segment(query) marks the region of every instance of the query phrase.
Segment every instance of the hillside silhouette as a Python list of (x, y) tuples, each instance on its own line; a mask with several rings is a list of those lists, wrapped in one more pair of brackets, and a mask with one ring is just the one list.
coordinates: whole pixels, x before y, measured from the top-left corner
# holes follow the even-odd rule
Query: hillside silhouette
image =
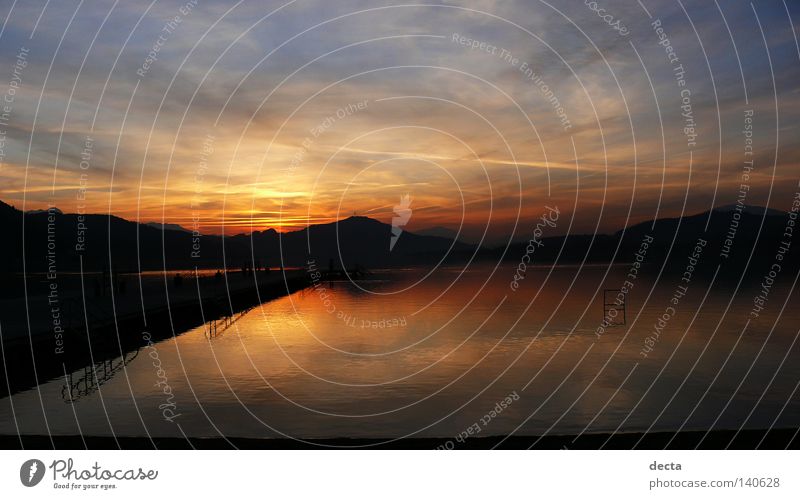
[[(57, 272), (76, 272), (81, 270), (125, 272), (200, 268), (303, 267), (313, 258), (318, 267), (351, 268), (358, 266), (369, 268), (465, 262), (470, 259), (515, 262), (525, 253), (527, 240), (496, 248), (481, 248), (445, 237), (404, 232), (390, 251), (391, 225), (368, 217), (354, 216), (331, 223), (313, 225), (297, 231), (279, 233), (273, 229), (231, 236), (203, 235), (198, 239), (185, 230), (136, 223), (111, 215), (83, 215), (83, 245), (80, 249), (79, 215), (42, 211), (24, 213), (0, 201), (0, 220), (10, 237), (0, 248), (0, 272), (6, 275), (47, 272), (52, 260), (48, 260), (48, 252), (53, 249)], [(636, 224), (611, 234), (557, 236), (544, 238), (533, 259), (533, 264), (566, 263), (631, 262), (644, 237), (653, 236), (647, 256), (647, 263), (681, 262), (701, 236), (708, 241), (703, 258), (720, 262), (729, 269), (749, 267), (757, 269), (770, 264), (784, 236), (789, 214), (771, 209), (748, 207), (741, 213), (727, 258), (719, 256), (731, 231), (734, 208), (727, 205), (705, 213), (675, 218), (664, 218)], [(785, 261), (789, 267), (798, 260), (796, 247), (792, 247)]]
[(198, 238), (186, 230), (135, 223), (112, 215), (79, 215), (42, 211), (24, 213), (0, 201), (0, 221), (11, 236), (0, 250), (0, 271), (7, 273), (36, 273), (49, 271), (48, 252), (53, 251), (57, 272), (98, 271), (112, 270), (118, 272), (203, 268), (280, 267), (303, 267), (311, 257), (327, 268), (332, 259), (334, 268), (377, 267), (416, 264), (435, 264), (447, 256), (475, 250), (472, 246), (445, 238), (403, 232), (390, 252), (391, 226), (371, 218), (355, 216), (332, 223), (315, 225), (296, 231), (280, 234), (273, 229), (231, 236), (203, 235)]

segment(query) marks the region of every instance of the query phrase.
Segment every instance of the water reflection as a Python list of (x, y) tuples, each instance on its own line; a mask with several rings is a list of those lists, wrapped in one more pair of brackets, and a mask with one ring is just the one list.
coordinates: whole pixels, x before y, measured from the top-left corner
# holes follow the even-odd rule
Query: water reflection
[[(454, 436), (477, 423), (482, 435), (657, 430), (786, 426), (800, 425), (795, 389), (800, 378), (796, 344), (798, 307), (787, 307), (778, 319), (778, 304), (787, 299), (788, 289), (773, 289), (774, 313), (745, 327), (752, 290), (708, 289), (708, 283), (695, 283), (647, 356), (641, 350), (669, 301), (675, 283), (656, 286), (644, 276), (627, 298), (626, 325), (597, 330), (603, 319), (603, 288), (619, 288), (627, 269), (599, 267), (530, 270), (518, 292), (508, 290), (511, 269), (440, 270), (421, 282), (416, 269), (378, 273), (357, 287), (345, 282), (325, 283), (257, 307), (222, 323), (208, 324), (153, 346), (175, 405), (174, 424), (162, 418), (163, 392), (149, 355), (127, 356), (110, 364), (107, 372), (95, 366), (73, 387), (72, 405), (63, 404), (63, 377), (0, 402), (0, 432), (71, 434), (147, 436), (342, 437)], [(510, 397), (500, 412), (494, 408)]]
[(62, 399), (66, 402), (71, 404), (82, 398), (90, 395), (99, 390), (102, 385), (109, 381), (137, 357), (139, 353), (139, 348), (114, 359), (107, 359), (66, 375), (62, 389)]

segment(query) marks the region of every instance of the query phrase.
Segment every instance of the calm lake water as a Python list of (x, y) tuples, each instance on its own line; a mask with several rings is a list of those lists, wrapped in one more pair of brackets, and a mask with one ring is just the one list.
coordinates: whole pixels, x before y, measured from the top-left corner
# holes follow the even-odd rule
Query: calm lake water
[[(213, 336), (206, 325), (108, 362), (72, 373), (0, 401), (0, 433), (85, 435), (291, 438), (440, 436), (454, 437), (471, 426), (474, 434), (572, 434), (590, 432), (728, 428), (794, 427), (800, 425), (797, 389), (800, 373), (797, 339), (800, 311), (795, 295), (780, 315), (789, 287), (774, 286), (760, 318), (747, 322), (757, 288), (740, 289), (735, 295), (730, 287), (696, 280), (669, 314), (668, 308), (679, 278), (666, 278), (654, 287), (652, 279), (639, 277), (627, 296), (626, 324), (596, 334), (603, 319), (603, 288), (621, 288), (628, 266), (563, 267), (534, 269), (526, 274), (517, 291), (510, 290), (514, 267), (470, 269), (440, 269), (429, 275), (421, 268), (377, 273), (369, 281), (327, 283), (251, 309), (226, 328), (221, 323)], [(666, 312), (669, 317), (647, 357), (641, 354), (647, 337), (655, 334), (657, 321)]]

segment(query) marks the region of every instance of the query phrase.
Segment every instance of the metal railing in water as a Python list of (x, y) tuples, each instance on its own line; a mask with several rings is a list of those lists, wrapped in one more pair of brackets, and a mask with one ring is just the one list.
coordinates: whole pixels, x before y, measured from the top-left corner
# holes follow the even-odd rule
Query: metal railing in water
[(83, 372), (77, 371), (66, 375), (65, 382), (62, 388), (62, 397), (65, 403), (73, 403), (81, 398), (89, 395), (97, 391), (100, 387), (111, 379), (137, 357), (139, 353), (139, 348), (122, 356), (100, 362), (94, 364), (83, 368)]

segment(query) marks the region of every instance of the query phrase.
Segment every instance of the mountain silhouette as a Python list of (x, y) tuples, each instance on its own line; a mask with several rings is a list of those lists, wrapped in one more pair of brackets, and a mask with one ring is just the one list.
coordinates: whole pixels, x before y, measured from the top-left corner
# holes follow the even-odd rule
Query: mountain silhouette
[(463, 237), (458, 237), (458, 231), (446, 227), (440, 226), (433, 227), (422, 229), (416, 229), (412, 231), (418, 235), (433, 236), (446, 238), (451, 239), (458, 239), (465, 242)]
[[(533, 260), (534, 265), (556, 262), (562, 263), (633, 262), (645, 238), (653, 238), (648, 245), (645, 264), (681, 272), (699, 239), (707, 241), (702, 253), (702, 264), (697, 267), (695, 275), (713, 274), (719, 264), (721, 271), (717, 278), (737, 280), (745, 270), (749, 273), (748, 279), (760, 281), (764, 273), (774, 262), (779, 246), (787, 240), (784, 233), (789, 219), (789, 213), (755, 206), (745, 208), (736, 218), (733, 206), (726, 206), (698, 214), (672, 218), (662, 218), (635, 224), (610, 235), (602, 234), (590, 235), (582, 234), (544, 238), (541, 247), (537, 248)], [(800, 245), (794, 244), (782, 260), (784, 270), (797, 268), (800, 261)], [(528, 242), (518, 242), (505, 249), (505, 260), (518, 262), (524, 253)], [(498, 248), (488, 251), (489, 258), (497, 259), (504, 249)], [(727, 240), (729, 249), (723, 252)]]
[[(477, 253), (478, 260), (518, 262), (525, 252), (527, 240), (499, 248), (481, 248), (445, 237), (403, 232), (390, 250), (391, 228), (389, 224), (363, 216), (354, 216), (331, 223), (313, 225), (297, 231), (279, 233), (273, 229), (231, 236), (204, 235), (198, 238), (189, 232), (133, 222), (111, 215), (77, 215), (45, 210), (24, 213), (0, 201), (0, 222), (12, 236), (0, 248), (0, 273), (8, 277), (22, 273), (47, 272), (52, 265), (58, 272), (97, 271), (131, 272), (139, 270), (263, 267), (305, 267), (312, 258), (319, 268), (351, 268), (358, 266), (370, 268), (464, 262)], [(652, 264), (672, 259), (680, 263), (700, 237), (708, 241), (704, 254), (713, 256), (729, 267), (770, 264), (783, 237), (788, 213), (751, 206), (742, 211), (736, 222), (729, 253), (724, 259), (719, 257), (726, 239), (730, 239), (735, 211), (732, 207), (722, 207), (704, 213), (676, 218), (663, 218), (630, 226), (613, 234), (573, 235), (544, 238), (533, 259), (534, 263), (627, 262), (632, 260), (644, 237), (653, 237), (646, 260)], [(793, 246), (789, 256), (798, 252)]]
[[(313, 225), (301, 230), (281, 234), (273, 229), (231, 236), (204, 235), (196, 237), (190, 232), (128, 221), (112, 215), (89, 215), (65, 214), (55, 210), (24, 213), (0, 201), (0, 222), (14, 237), (0, 249), (0, 272), (5, 274), (47, 272), (52, 265), (57, 272), (94, 271), (112, 270), (118, 272), (168, 269), (266, 267), (305, 267), (310, 258), (327, 268), (331, 259), (336, 268), (357, 266), (378, 267), (417, 264), (435, 264), (449, 255), (475, 251), (473, 246), (443, 238), (403, 232), (392, 250), (389, 245), (391, 234), (391, 225), (370, 218), (355, 216), (332, 223)], [(23, 216), (25, 221), (23, 238)]]
[(171, 230), (191, 233), (193, 231), (178, 224), (164, 223), (157, 222), (151, 221), (153, 222), (147, 222), (145, 225), (161, 230)]

